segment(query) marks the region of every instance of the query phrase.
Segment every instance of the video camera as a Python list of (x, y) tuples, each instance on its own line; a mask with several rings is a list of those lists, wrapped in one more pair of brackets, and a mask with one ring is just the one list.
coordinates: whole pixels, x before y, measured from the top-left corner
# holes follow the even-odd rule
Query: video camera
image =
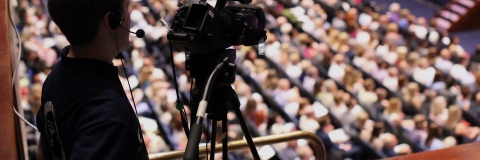
[[(196, 1), (186, 1), (180, 6), (175, 14), (172, 25), (167, 37), (171, 41), (174, 48), (191, 53), (199, 53), (204, 54), (213, 53), (224, 50), (231, 46), (243, 45), (248, 46), (256, 45), (266, 40), (265, 22), (265, 15), (262, 8), (257, 6), (241, 5), (229, 5), (225, 7), (227, 0), (218, 0), (215, 9), (204, 0)], [(250, 3), (252, 0), (244, 0), (240, 3)]]

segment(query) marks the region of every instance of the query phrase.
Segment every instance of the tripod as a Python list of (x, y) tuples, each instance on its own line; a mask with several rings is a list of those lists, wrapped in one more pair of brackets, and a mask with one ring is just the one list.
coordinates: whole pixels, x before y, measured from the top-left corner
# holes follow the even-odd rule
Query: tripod
[[(201, 126), (206, 113), (210, 113), (208, 118), (213, 120), (212, 124), (211, 153), (211, 159), (214, 159), (215, 152), (216, 130), (217, 121), (222, 120), (222, 142), (223, 146), (222, 151), (224, 160), (228, 159), (227, 118), (228, 109), (229, 107), (234, 110), (253, 156), (255, 160), (259, 160), (260, 158), (254, 144), (240, 110), (240, 103), (235, 92), (230, 86), (235, 80), (235, 74), (236, 66), (233, 62), (235, 59), (235, 50), (231, 49), (227, 49), (216, 54), (190, 54), (186, 62), (186, 67), (190, 72), (190, 76), (195, 78), (195, 88), (192, 92), (191, 113), (196, 113), (196, 115), (191, 114), (192, 125), (184, 157), (183, 158), (187, 160), (199, 159), (198, 146), (200, 139), (202, 127)], [(208, 79), (204, 76), (209, 75)]]

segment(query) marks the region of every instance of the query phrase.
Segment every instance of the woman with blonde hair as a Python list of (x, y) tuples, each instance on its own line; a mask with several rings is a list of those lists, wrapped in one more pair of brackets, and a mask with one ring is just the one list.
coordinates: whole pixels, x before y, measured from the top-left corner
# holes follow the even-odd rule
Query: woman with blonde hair
[(407, 102), (411, 102), (413, 98), (420, 95), (420, 91), (419, 86), (417, 83), (413, 82), (412, 82), (408, 84), (406, 89), (404, 93), (404, 100)]
[(355, 70), (350, 73), (352, 74), (346, 74), (343, 80), (345, 86), (347, 90), (354, 94), (356, 94), (364, 87), (363, 84), (362, 74), (360, 71), (356, 70)]
[(339, 52), (340, 51), (342, 47), (347, 46), (348, 46), (347, 42), (350, 37), (347, 32), (341, 32), (338, 36), (335, 42), (332, 43), (334, 44), (331, 44), (332, 49), (337, 52)]
[(327, 39), (328, 44), (332, 44), (336, 42), (337, 38), (340, 33), (340, 31), (336, 29), (330, 29), (328, 33), (328, 41)]
[(394, 114), (398, 114), (403, 115), (402, 110), (401, 112), (402, 104), (402, 103), (400, 99), (395, 97), (396, 98), (390, 98), (389, 103), (389, 104), (386, 108), (384, 112), (384, 118), (390, 121), (391, 122), (393, 113)]
[(368, 80), (367, 78), (363, 84), (363, 88), (360, 89), (359, 92), (358, 98), (361, 102), (369, 104), (372, 104), (378, 100), (378, 96), (376, 94), (374, 90), (375, 88), (375, 83), (373, 79), (369, 78)]
[(444, 125), (445, 128), (451, 130), (455, 129), (456, 125), (461, 121), (462, 117), (462, 112), (461, 108), (455, 105), (453, 105), (448, 108), (448, 117)]
[(263, 82), (266, 77), (268, 73), (267, 68), (268, 70), (268, 65), (266, 61), (262, 59), (257, 59), (254, 61), (255, 71), (251, 73), (251, 77), (252, 77), (258, 82)]
[(438, 96), (433, 100), (431, 105), (430, 108), (429, 118), (433, 120), (435, 122), (440, 125), (444, 125), (448, 117), (448, 110), (446, 109), (447, 105), (447, 100), (446, 98), (442, 96)]
[(278, 87), (278, 84), (279, 80), (277, 72), (273, 69), (269, 69), (268, 72), (268, 73), (264, 81), (263, 82), (263, 87), (269, 95), (274, 95), (275, 91)]

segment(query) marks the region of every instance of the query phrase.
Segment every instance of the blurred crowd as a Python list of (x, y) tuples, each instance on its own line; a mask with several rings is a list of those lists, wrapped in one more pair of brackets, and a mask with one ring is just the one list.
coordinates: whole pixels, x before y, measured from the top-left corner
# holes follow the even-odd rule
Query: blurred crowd
[[(241, 109), (253, 136), (260, 136), (287, 133), (297, 130), (304, 130), (318, 135), (325, 144), (328, 159), (354, 159), (381, 158), (439, 149), (477, 141), (479, 133), (480, 99), (480, 47), (473, 53), (467, 53), (459, 43), (459, 39), (446, 31), (438, 30), (434, 22), (411, 14), (408, 10), (395, 3), (384, 9), (380, 8), (372, 2), (364, 0), (295, 0), (289, 1), (255, 0), (250, 4), (261, 7), (265, 11), (267, 36), (265, 55), (259, 55), (256, 46), (235, 46), (237, 58), (236, 62), (240, 71), (233, 86), (241, 103)], [(148, 152), (155, 153), (186, 148), (187, 139), (183, 129), (179, 111), (175, 109), (176, 93), (173, 84), (174, 76), (178, 77), (179, 91), (189, 114), (188, 103), (192, 81), (184, 65), (188, 53), (175, 50), (171, 54), (166, 35), (168, 28), (159, 20), (163, 18), (169, 25), (177, 8), (177, 0), (138, 0), (131, 3), (131, 30), (144, 29), (147, 35), (143, 38), (130, 37), (130, 48), (120, 53), (125, 61), (126, 75), (121, 70), (119, 77), (129, 98), (135, 100)], [(69, 43), (65, 37), (49, 17), (45, 0), (12, 0), (18, 19), (17, 25), (23, 46), (21, 63), (18, 70), (19, 84), (22, 96), (22, 107), (28, 120), (34, 123), (36, 112), (40, 105), (42, 84), (53, 66), (59, 59), (59, 51)], [(305, 140), (298, 140), (260, 148), (263, 160), (276, 156), (285, 159), (314, 159), (313, 151)], [(229, 139), (242, 140), (244, 135), (234, 114), (229, 112)], [(32, 128), (27, 128), (30, 157), (34, 160), (38, 135)], [(233, 152), (229, 155), (231, 159), (251, 159), (248, 149)], [(219, 143), (222, 135), (218, 132), (216, 137), (202, 136), (202, 142), (207, 142), (207, 138), (216, 138)], [(129, 93), (127, 78), (133, 90), (133, 98)], [(113, 63), (121, 69), (121, 62), (117, 58)], [(282, 116), (275, 108), (285, 113), (287, 117)], [(176, 71), (176, 76), (171, 67), (172, 62)]]

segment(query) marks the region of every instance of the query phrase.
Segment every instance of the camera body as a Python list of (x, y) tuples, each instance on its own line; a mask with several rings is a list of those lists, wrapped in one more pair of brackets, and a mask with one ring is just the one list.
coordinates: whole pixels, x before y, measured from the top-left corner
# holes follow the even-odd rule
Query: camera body
[(265, 22), (265, 15), (262, 8), (257, 6), (239, 5), (229, 5), (225, 7), (226, 1), (223, 0), (217, 1), (216, 9), (204, 1), (200, 1), (193, 3), (186, 3), (179, 7), (179, 8), (175, 14), (172, 25), (167, 37), (171, 41), (174, 48), (184, 51), (196, 54), (210, 54), (222, 51), (231, 46), (241, 45), (250, 46), (258, 44), (266, 39)]

